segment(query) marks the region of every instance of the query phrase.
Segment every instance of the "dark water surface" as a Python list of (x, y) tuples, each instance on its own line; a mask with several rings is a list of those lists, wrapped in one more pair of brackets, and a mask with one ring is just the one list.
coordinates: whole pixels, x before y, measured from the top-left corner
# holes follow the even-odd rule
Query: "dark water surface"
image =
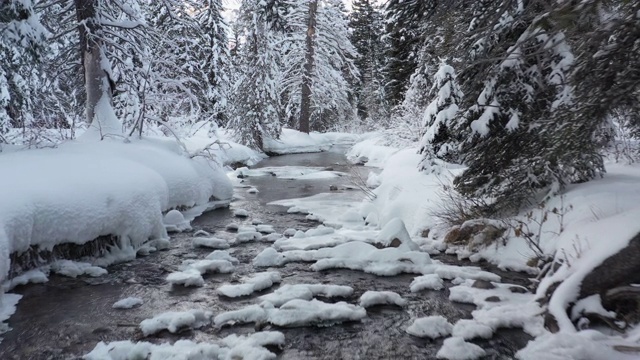
[[(235, 333), (244, 334), (256, 331), (253, 325), (216, 328), (208, 327), (175, 335), (164, 332), (145, 339), (137, 326), (143, 320), (163, 312), (197, 308), (211, 310), (216, 314), (255, 303), (256, 297), (273, 290), (273, 288), (246, 298), (232, 299), (220, 298), (215, 291), (218, 286), (255, 272), (250, 261), (269, 244), (249, 243), (233, 247), (230, 252), (241, 261), (233, 274), (205, 276), (205, 286), (200, 288), (172, 287), (163, 280), (185, 260), (204, 258), (211, 250), (193, 248), (189, 240), (190, 234), (176, 234), (171, 241), (171, 248), (134, 261), (109, 267), (109, 274), (99, 278), (68, 278), (52, 275), (49, 282), (18, 287), (13, 291), (24, 295), (9, 323), (13, 330), (5, 334), (0, 347), (0, 359), (75, 359), (90, 351), (100, 341), (124, 340), (161, 342), (189, 339), (207, 341)], [(449, 302), (448, 291), (426, 291), (415, 294), (408, 290), (414, 275), (383, 277), (349, 270), (311, 271), (306, 263), (291, 263), (279, 269), (284, 284), (305, 283), (322, 283), (353, 286), (355, 292), (351, 298), (341, 299), (355, 304), (361, 294), (368, 290), (390, 290), (401, 294), (409, 303), (405, 308), (386, 306), (370, 308), (364, 321), (326, 327), (280, 328), (268, 326), (262, 330), (278, 330), (285, 334), (286, 342), (278, 357), (282, 359), (433, 359), (443, 341), (415, 338), (404, 331), (415, 317), (441, 314), (453, 322), (470, 316), (473, 306)], [(348, 200), (360, 201), (365, 198), (362, 192), (348, 189), (353, 183), (348, 176), (323, 180), (284, 180), (271, 176), (244, 178), (244, 183), (259, 188), (259, 194), (247, 194), (244, 188), (237, 188), (238, 199), (231, 206), (248, 210), (251, 218), (238, 221), (228, 209), (219, 209), (200, 216), (193, 223), (194, 231), (202, 229), (223, 238), (232, 239), (236, 235), (223, 229), (231, 221), (250, 223), (252, 219), (259, 219), (281, 232), (290, 227), (303, 230), (319, 225), (298, 214), (288, 214), (283, 207), (265, 205), (270, 201), (308, 196), (329, 191), (330, 185), (336, 185)], [(268, 158), (256, 166), (320, 166), (347, 173), (357, 171), (366, 179), (367, 168), (350, 166), (341, 152), (312, 153)], [(487, 359), (511, 359), (516, 351), (525, 345), (530, 338), (518, 330), (500, 330), (491, 340), (475, 342), (487, 351)], [(128, 310), (116, 310), (112, 308), (114, 302), (129, 296), (141, 297), (144, 301), (142, 306)]]

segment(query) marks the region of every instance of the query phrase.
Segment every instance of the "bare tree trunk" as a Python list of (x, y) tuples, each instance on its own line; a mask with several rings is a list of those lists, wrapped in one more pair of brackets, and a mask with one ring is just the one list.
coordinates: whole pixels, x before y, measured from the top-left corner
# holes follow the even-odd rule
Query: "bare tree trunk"
[(309, 133), (309, 127), (311, 111), (311, 101), (312, 89), (311, 91), (314, 62), (314, 39), (316, 28), (316, 16), (318, 3), (317, 0), (310, 0), (309, 4), (308, 23), (306, 39), (306, 61), (304, 67), (301, 96), (301, 104), (299, 124), (299, 131)]
[(86, 116), (87, 124), (91, 124), (94, 120), (95, 116), (95, 107), (103, 96), (107, 96), (111, 104), (110, 77), (103, 67), (103, 58), (104, 54), (101, 52), (102, 42), (96, 34), (99, 29), (100, 25), (95, 22), (97, 0), (74, 0), (79, 32), (81, 57), (84, 70), (86, 97)]

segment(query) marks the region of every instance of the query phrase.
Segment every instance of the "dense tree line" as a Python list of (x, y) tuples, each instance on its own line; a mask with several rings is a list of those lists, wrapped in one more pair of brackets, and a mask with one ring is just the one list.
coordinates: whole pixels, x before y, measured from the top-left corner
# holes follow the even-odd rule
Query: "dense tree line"
[(614, 126), (636, 135), (640, 130), (640, 3), (632, 1), (481, 0), (477, 1), (388, 0), (381, 6), (374, 0), (354, 0), (348, 13), (341, 0), (244, 0), (235, 19), (229, 25), (223, 20), (221, 0), (155, 1), (129, 0), (64, 0), (53, 2), (29, 0), (2, 0), (0, 10), (0, 144), (11, 129), (36, 126), (61, 127), (96, 126), (102, 136), (142, 134), (145, 123), (179, 128), (195, 124), (228, 128), (240, 142), (261, 150), (265, 138), (278, 138), (284, 125), (305, 131), (357, 127), (362, 130), (403, 128), (409, 141), (419, 142), (423, 171), (440, 172), (451, 162), (466, 165), (464, 173), (455, 179), (456, 188), (464, 195), (488, 200), (487, 212), (511, 211), (553, 193), (568, 184), (592, 179), (605, 172), (601, 152), (614, 138)]

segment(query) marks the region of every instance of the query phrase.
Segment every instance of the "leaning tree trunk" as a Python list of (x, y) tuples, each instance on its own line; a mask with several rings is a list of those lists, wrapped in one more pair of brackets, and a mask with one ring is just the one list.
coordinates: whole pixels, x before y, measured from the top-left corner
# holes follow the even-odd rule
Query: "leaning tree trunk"
[(314, 62), (314, 39), (316, 27), (317, 0), (310, 0), (309, 3), (308, 24), (306, 38), (306, 46), (304, 70), (301, 95), (301, 104), (299, 124), (299, 131), (306, 133), (309, 133), (309, 127), (311, 112), (311, 101), (312, 89), (311, 91)]
[(109, 76), (103, 67), (104, 61), (104, 54), (101, 50), (103, 45), (101, 39), (96, 35), (100, 29), (100, 24), (96, 23), (96, 12), (97, 0), (74, 0), (78, 25), (80, 44), (80, 53), (84, 71), (86, 97), (86, 120), (89, 125), (95, 120), (95, 110), (96, 106), (102, 97), (107, 96), (108, 103), (111, 103), (110, 81)]

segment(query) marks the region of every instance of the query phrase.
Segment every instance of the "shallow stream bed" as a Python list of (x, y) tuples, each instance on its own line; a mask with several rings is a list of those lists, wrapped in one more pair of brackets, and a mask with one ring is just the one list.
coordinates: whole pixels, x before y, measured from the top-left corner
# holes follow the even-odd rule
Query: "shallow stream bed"
[[(0, 359), (76, 359), (89, 352), (100, 341), (126, 340), (160, 342), (188, 339), (206, 341), (236, 333), (245, 334), (257, 331), (253, 325), (216, 328), (212, 326), (176, 334), (163, 333), (145, 338), (137, 327), (141, 321), (163, 312), (198, 308), (212, 311), (216, 314), (254, 304), (257, 297), (274, 290), (274, 287), (241, 299), (222, 298), (216, 292), (217, 287), (258, 271), (250, 264), (254, 257), (270, 244), (254, 242), (232, 246), (230, 253), (241, 261), (234, 273), (205, 276), (205, 286), (197, 288), (173, 287), (165, 281), (167, 274), (176, 270), (183, 260), (204, 258), (211, 250), (192, 247), (190, 239), (193, 232), (172, 235), (170, 249), (108, 268), (109, 274), (98, 278), (68, 278), (51, 275), (49, 282), (18, 287), (14, 292), (24, 295), (9, 323), (13, 330), (3, 335), (4, 339), (0, 345)], [(451, 322), (470, 317), (473, 306), (450, 302), (447, 290), (410, 293), (409, 286), (415, 275), (382, 277), (351, 270), (312, 271), (307, 263), (290, 263), (278, 269), (282, 276), (282, 284), (315, 283), (346, 285), (354, 288), (353, 296), (343, 300), (354, 304), (366, 290), (389, 290), (399, 293), (409, 302), (406, 307), (381, 306), (370, 308), (364, 321), (321, 327), (279, 328), (268, 325), (261, 330), (277, 330), (284, 333), (286, 340), (284, 348), (276, 350), (280, 359), (433, 359), (443, 341), (417, 338), (405, 333), (413, 318), (441, 314)], [(257, 219), (271, 225), (280, 233), (289, 228), (304, 230), (315, 227), (319, 224), (306, 219), (304, 215), (287, 213), (286, 208), (266, 204), (275, 200), (304, 197), (327, 192), (333, 184), (344, 201), (356, 203), (365, 199), (364, 193), (356, 189), (361, 177), (366, 179), (367, 168), (348, 165), (344, 155), (338, 151), (310, 154), (288, 155), (266, 159), (255, 167), (307, 166), (320, 167), (347, 174), (357, 172), (360, 176), (343, 176), (324, 179), (288, 180), (273, 176), (246, 177), (236, 191), (237, 197), (231, 207), (246, 209), (250, 215), (247, 219), (234, 218), (231, 209), (219, 209), (200, 216), (192, 224), (194, 231), (203, 230), (225, 239), (233, 239), (236, 235), (224, 229), (229, 222), (249, 223)], [(487, 359), (511, 359), (516, 351), (525, 345), (530, 338), (519, 330), (499, 330), (492, 339), (474, 342), (487, 350)], [(142, 306), (128, 310), (116, 310), (111, 307), (117, 300), (131, 296), (142, 298), (145, 302)], [(257, 188), (259, 193), (247, 193), (248, 186)], [(443, 258), (447, 263), (456, 262), (454, 258)], [(508, 281), (518, 280), (519, 275), (514, 275)]]

